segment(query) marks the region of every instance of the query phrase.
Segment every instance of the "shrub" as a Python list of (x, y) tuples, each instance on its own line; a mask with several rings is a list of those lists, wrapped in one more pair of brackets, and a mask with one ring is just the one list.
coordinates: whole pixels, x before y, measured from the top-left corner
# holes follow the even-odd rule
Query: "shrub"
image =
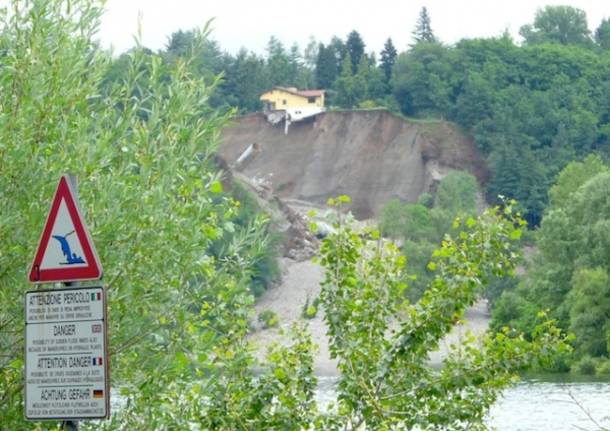
[(424, 192), (424, 193), (420, 194), (418, 198), (417, 203), (426, 207), (430, 209), (434, 206), (434, 197), (432, 194)]
[(275, 311), (269, 310), (264, 310), (259, 314), (258, 319), (263, 325), (264, 328), (266, 329), (278, 326), (279, 322), (279, 317)]
[(307, 319), (311, 319), (316, 318), (319, 307), (320, 299), (317, 295), (316, 298), (310, 304), (310, 299), (308, 296), (302, 310), (302, 317)]
[(582, 358), (572, 365), (571, 371), (576, 374), (591, 375), (595, 375), (596, 371), (596, 364), (594, 359), (590, 355), (586, 355), (582, 357)]
[(604, 360), (600, 360), (596, 368), (596, 374), (602, 376), (610, 376), (610, 359), (606, 359)]

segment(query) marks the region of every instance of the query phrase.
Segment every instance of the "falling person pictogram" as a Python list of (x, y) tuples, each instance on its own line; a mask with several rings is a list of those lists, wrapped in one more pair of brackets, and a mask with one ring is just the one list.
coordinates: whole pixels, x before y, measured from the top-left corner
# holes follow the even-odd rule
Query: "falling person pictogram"
[(72, 264), (79, 264), (86, 263), (82, 257), (76, 255), (76, 253), (72, 252), (69, 244), (67, 240), (68, 236), (74, 233), (74, 230), (63, 236), (57, 235), (52, 235), (53, 238), (57, 240), (60, 244), (63, 253), (66, 258), (66, 262), (59, 262), (64, 265), (67, 264), (69, 265)]

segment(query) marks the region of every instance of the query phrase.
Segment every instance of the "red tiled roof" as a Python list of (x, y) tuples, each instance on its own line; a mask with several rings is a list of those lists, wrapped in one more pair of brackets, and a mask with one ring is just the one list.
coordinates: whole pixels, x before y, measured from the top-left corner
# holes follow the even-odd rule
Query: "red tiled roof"
[(302, 91), (298, 91), (299, 94), (304, 96), (307, 97), (317, 96), (321, 96), (324, 94), (325, 90), (304, 90)]

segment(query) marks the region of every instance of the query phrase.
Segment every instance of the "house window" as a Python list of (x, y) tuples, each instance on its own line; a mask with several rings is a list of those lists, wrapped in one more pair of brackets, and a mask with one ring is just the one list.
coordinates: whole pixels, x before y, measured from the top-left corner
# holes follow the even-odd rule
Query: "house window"
[(285, 99), (283, 99), (282, 104), (285, 105), (287, 104), (287, 100)]
[(312, 96), (308, 97), (308, 103), (310, 104), (315, 103), (316, 99), (316, 97), (315, 96)]

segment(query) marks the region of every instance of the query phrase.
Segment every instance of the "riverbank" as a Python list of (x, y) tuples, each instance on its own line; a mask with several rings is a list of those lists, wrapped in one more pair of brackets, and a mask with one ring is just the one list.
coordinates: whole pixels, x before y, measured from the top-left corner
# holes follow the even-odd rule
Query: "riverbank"
[[(307, 300), (312, 301), (320, 294), (320, 286), (323, 276), (323, 270), (319, 265), (308, 260), (299, 262), (284, 257), (280, 262), (282, 269), (282, 282), (265, 292), (258, 301), (255, 307), (257, 316), (264, 311), (270, 310), (278, 315), (279, 323), (277, 327), (265, 329), (259, 325), (251, 335), (251, 340), (257, 347), (259, 356), (263, 357), (269, 345), (282, 339), (280, 332), (289, 328), (296, 321), (305, 323), (312, 336), (313, 340), (319, 347), (314, 364), (316, 376), (334, 376), (338, 375), (336, 360), (331, 359), (326, 333), (327, 329), (323, 319), (323, 314), (320, 310), (313, 319), (303, 319), (302, 312)], [(489, 316), (486, 302), (482, 300), (466, 311), (463, 324), (458, 325), (445, 338), (440, 344), (438, 350), (430, 354), (430, 361), (433, 366), (440, 365), (448, 350), (451, 345), (459, 345), (461, 338), (470, 331), (475, 337), (483, 336), (489, 325)]]

